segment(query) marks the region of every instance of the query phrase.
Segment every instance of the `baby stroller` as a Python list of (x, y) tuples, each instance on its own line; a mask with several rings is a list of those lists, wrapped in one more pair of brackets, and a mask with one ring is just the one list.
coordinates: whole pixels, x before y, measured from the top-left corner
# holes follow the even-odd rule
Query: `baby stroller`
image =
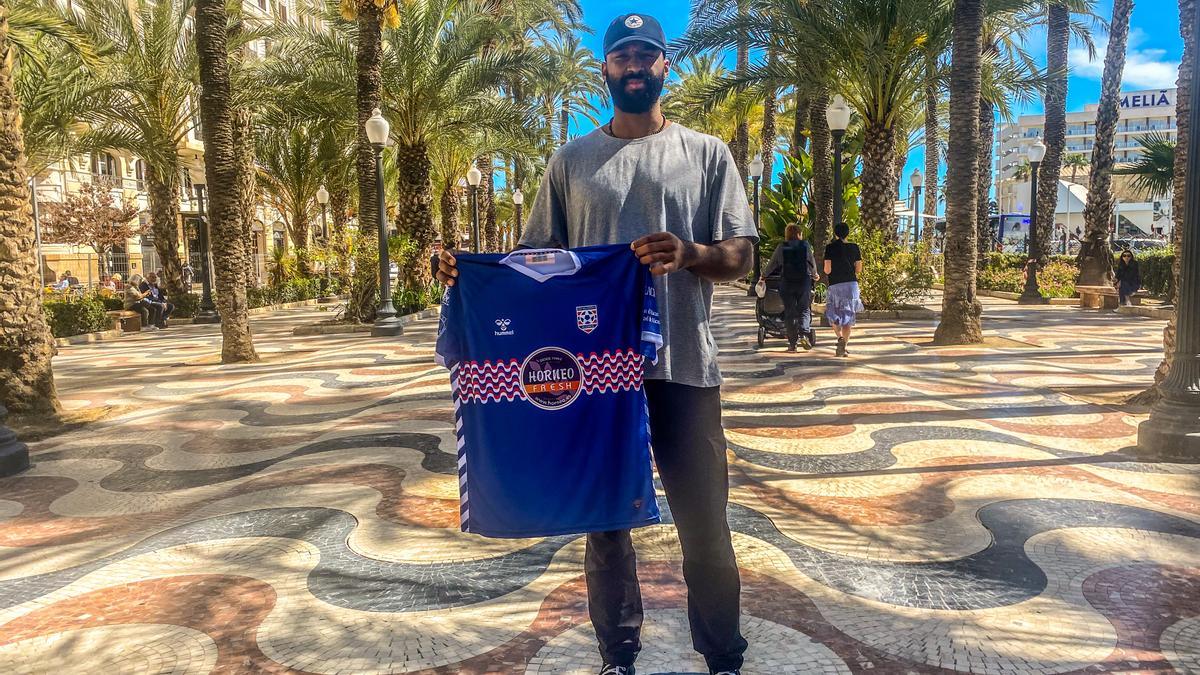
[(776, 273), (765, 278), (766, 291), (764, 297), (756, 298), (755, 314), (758, 327), (757, 336), (757, 346), (762, 348), (767, 337), (787, 339), (786, 328), (784, 321), (784, 305), (779, 291), (782, 280), (782, 274)]

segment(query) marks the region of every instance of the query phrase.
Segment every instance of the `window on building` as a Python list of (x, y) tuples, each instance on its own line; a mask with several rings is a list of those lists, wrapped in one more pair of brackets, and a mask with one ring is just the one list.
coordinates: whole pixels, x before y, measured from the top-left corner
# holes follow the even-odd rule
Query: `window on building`
[(145, 165), (143, 160), (137, 159), (134, 163), (134, 168), (136, 188), (139, 191), (145, 191)]
[(110, 154), (103, 152), (91, 154), (91, 172), (94, 177), (98, 178), (102, 177), (114, 179), (118, 178), (116, 159)]
[(269, 5), (268, 0), (258, 0), (257, 3), (259, 8), (264, 11), (267, 11)]
[(194, 194), (193, 185), (190, 176), (190, 174), (186, 169), (182, 171), (182, 179), (180, 185), (183, 198), (188, 201), (192, 199)]
[(273, 233), (273, 250), (281, 251), (285, 250), (285, 233), (276, 229)]
[(287, 6), (285, 2), (280, 2), (278, 6), (279, 10), (279, 18), (281, 22), (286, 23), (288, 18)]

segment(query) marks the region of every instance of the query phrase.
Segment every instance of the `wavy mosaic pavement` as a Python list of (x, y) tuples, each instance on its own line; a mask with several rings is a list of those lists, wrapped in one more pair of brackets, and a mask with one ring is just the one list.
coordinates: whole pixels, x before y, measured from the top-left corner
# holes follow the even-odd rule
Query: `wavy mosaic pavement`
[[(195, 326), (64, 349), (55, 364), (66, 408), (114, 406), (119, 416), (35, 445), (31, 470), (0, 481), (0, 673), (594, 673), (599, 664), (586, 611), (581, 537), (491, 541), (459, 532), (453, 422), (447, 372), (432, 363), (433, 321), (417, 322), (396, 340), (352, 336), (292, 337), (291, 328), (318, 316), (310, 310), (290, 310), (255, 318), (261, 364), (223, 367), (214, 358), (217, 336), (211, 327)], [(929, 348), (929, 322), (865, 323), (849, 360), (834, 360), (830, 346), (790, 355), (778, 341), (756, 350), (752, 307), (740, 291), (720, 289), (715, 303), (731, 467), (730, 521), (744, 584), (743, 627), (751, 644), (745, 673), (993, 673), (1200, 672), (1200, 465), (1143, 463), (1130, 452), (1141, 416), (1091, 401), (1149, 379), (1158, 360), (1160, 322), (1062, 307), (1022, 308), (996, 301), (986, 307), (989, 347)], [(640, 673), (690, 673), (704, 670), (690, 646), (678, 542), (664, 501), (664, 523), (635, 533), (647, 615)]]

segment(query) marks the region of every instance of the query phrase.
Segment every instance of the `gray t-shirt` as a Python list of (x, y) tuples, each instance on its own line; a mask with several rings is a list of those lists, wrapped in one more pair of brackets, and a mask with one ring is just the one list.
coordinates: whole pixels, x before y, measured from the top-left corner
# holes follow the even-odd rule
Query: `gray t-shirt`
[[(757, 238), (744, 186), (728, 147), (720, 140), (673, 123), (657, 134), (633, 140), (616, 139), (598, 129), (561, 147), (550, 160), (520, 242), (521, 246), (566, 248), (630, 242), (651, 233), (669, 231), (685, 241), (709, 244), (737, 237)], [(664, 340), (658, 364), (647, 369), (647, 377), (700, 387), (717, 386), (722, 382), (716, 358), (718, 349), (709, 327), (713, 284), (686, 270), (655, 278)]]

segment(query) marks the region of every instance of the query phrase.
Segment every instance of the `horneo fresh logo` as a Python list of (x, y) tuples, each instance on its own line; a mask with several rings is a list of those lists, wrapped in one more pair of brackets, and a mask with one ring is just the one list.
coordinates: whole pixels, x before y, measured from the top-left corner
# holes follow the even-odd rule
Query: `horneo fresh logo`
[(557, 410), (567, 407), (578, 397), (582, 390), (582, 367), (574, 355), (560, 348), (554, 347), (546, 347), (533, 352), (521, 366), (521, 384), (528, 401), (537, 407), (547, 410)]
[(628, 28), (635, 29), (639, 28), (644, 24), (643, 19), (639, 16), (635, 15), (631, 15), (625, 20), (625, 24)]
[(500, 336), (510, 336), (514, 335), (514, 331), (508, 329), (512, 320), (505, 318), (497, 318), (494, 322), (498, 329), (493, 335)]

